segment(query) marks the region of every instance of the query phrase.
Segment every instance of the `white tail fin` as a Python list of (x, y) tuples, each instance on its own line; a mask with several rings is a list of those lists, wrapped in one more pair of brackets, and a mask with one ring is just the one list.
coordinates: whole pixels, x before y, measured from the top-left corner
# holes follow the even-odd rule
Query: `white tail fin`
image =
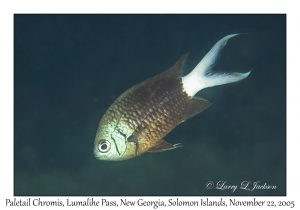
[(212, 68), (218, 56), (221, 51), (226, 45), (227, 41), (238, 34), (232, 34), (226, 36), (217, 42), (213, 47), (190, 73), (182, 78), (183, 86), (185, 90), (189, 96), (193, 96), (199, 91), (205, 88), (220, 85), (229, 83), (236, 82), (245, 78), (249, 75), (251, 71), (244, 73), (239, 73), (235, 72), (229, 73), (215, 73), (211, 71)]

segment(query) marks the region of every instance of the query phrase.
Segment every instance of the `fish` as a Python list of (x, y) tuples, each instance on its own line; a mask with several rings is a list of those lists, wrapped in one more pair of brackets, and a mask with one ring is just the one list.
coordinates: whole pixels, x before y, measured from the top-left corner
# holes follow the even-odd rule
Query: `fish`
[(205, 88), (236, 82), (242, 80), (248, 76), (251, 71), (246, 73), (230, 72), (214, 72), (213, 68), (221, 52), (226, 45), (228, 40), (239, 34), (230, 34), (219, 40), (188, 75), (183, 76), (183, 72), (186, 67), (186, 61), (188, 53), (184, 55), (170, 68), (166, 71), (142, 82), (132, 87), (119, 96), (107, 110), (101, 119), (96, 134), (93, 150), (95, 158), (100, 160), (119, 161), (125, 160), (136, 157), (146, 152), (161, 152), (177, 148), (182, 144), (172, 144), (162, 139), (178, 125), (209, 107), (212, 104), (207, 100), (196, 96), (196, 93)]

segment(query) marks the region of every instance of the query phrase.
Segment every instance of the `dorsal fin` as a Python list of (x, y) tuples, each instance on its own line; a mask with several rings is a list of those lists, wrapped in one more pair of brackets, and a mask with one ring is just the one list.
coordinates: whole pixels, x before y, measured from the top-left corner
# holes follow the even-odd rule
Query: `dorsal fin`
[(186, 63), (186, 59), (189, 53), (186, 53), (170, 68), (164, 72), (156, 76), (160, 79), (178, 78), (182, 77), (182, 72), (185, 67)]
[(133, 91), (138, 88), (146, 84), (150, 84), (155, 81), (159, 80), (168, 79), (176, 79), (182, 77), (182, 71), (185, 67), (186, 59), (189, 53), (187, 53), (181, 57), (172, 67), (165, 71), (159, 74), (144, 81), (132, 87), (131, 91)]

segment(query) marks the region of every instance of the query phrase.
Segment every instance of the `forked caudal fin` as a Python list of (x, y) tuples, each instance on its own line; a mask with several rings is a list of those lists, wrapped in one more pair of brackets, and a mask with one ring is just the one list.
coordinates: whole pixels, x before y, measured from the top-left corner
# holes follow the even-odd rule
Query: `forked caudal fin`
[(245, 78), (249, 75), (251, 71), (244, 73), (233, 72), (231, 73), (218, 73), (212, 72), (212, 68), (216, 61), (218, 56), (222, 50), (226, 46), (227, 40), (239, 34), (232, 34), (226, 36), (217, 42), (213, 47), (190, 73), (182, 78), (183, 85), (184, 89), (188, 94), (189, 96), (193, 96), (199, 91), (205, 88), (239, 81)]

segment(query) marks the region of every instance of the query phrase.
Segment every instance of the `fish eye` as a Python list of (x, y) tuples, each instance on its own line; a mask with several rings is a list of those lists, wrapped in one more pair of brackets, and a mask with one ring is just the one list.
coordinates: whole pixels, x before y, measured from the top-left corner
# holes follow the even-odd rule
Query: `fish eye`
[(104, 140), (100, 142), (99, 143), (98, 148), (100, 152), (105, 153), (109, 151), (111, 147), (111, 145), (109, 141), (105, 140)]

